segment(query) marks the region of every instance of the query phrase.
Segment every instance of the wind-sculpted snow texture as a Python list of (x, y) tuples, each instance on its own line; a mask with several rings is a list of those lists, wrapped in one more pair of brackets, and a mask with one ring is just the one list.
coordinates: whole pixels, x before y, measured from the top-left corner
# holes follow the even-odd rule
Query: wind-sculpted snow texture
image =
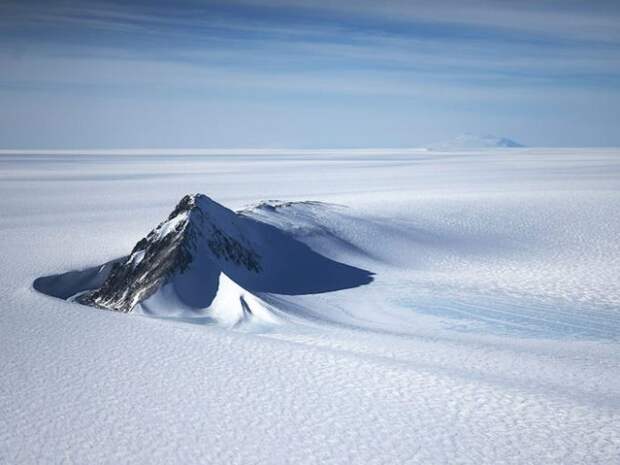
[[(318, 464), (615, 464), (620, 456), (620, 217), (620, 151), (613, 149), (515, 149), (478, 151), (368, 150), (179, 154), (152, 153), (0, 155), (0, 365), (0, 464), (188, 464)], [(99, 291), (101, 303), (132, 312), (103, 311), (73, 302)], [(190, 196), (174, 207), (189, 192), (203, 192), (207, 197)]]

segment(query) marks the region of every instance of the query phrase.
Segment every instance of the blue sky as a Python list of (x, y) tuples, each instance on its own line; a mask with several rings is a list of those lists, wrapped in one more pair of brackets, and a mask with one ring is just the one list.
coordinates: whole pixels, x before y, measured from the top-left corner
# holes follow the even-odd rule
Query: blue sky
[(39, 1), (0, 2), (0, 148), (288, 147), (414, 147), (448, 139), (465, 132), (508, 136), (529, 145), (558, 146), (620, 146), (620, 2), (588, 1), (346, 1), (280, 0), (141, 2)]

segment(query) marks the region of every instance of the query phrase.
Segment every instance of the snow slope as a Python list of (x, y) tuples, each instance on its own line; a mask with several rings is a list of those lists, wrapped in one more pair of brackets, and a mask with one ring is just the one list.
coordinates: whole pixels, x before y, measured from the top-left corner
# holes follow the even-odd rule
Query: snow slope
[[(470, 463), (611, 464), (620, 456), (620, 256), (617, 234), (620, 228), (620, 151), (519, 149), (471, 152), (341, 151), (191, 155), (50, 155), (0, 155), (0, 271), (0, 334), (3, 375), (0, 379), (0, 463), (251, 463)], [(286, 287), (274, 279), (253, 287), (224, 269), (217, 276), (221, 299), (212, 300), (210, 314), (174, 304), (179, 313), (169, 314), (168, 287), (130, 314), (100, 310), (61, 300), (83, 286), (100, 286), (99, 266), (124, 255), (188, 192), (202, 192), (241, 213), (234, 216), (279, 230), (294, 257), (316, 256), (372, 274), (373, 281), (361, 286), (315, 287), (315, 293), (303, 293), (306, 273), (273, 257), (281, 276), (291, 276)], [(240, 297), (270, 320), (231, 330), (198, 323), (215, 316), (228, 328), (241, 319)], [(58, 296), (46, 296), (31, 287), (40, 276), (56, 276), (44, 284)], [(90, 269), (79, 281), (66, 271)]]

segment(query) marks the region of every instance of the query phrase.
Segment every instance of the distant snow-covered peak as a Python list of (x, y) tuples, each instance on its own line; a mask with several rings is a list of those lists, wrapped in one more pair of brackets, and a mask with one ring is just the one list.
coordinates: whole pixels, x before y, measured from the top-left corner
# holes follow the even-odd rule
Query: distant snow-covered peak
[(433, 144), (429, 148), (433, 150), (463, 150), (487, 148), (517, 148), (525, 146), (509, 138), (490, 135), (479, 135), (468, 133), (464, 133), (450, 140)]

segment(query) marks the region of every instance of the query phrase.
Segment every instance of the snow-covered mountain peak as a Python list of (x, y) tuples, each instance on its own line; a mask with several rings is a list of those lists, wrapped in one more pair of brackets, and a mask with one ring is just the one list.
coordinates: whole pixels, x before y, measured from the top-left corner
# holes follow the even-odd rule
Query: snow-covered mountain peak
[(148, 298), (166, 284), (175, 280), (178, 275), (191, 274), (197, 270), (201, 273), (208, 269), (209, 274), (220, 270), (222, 261), (255, 273), (261, 272), (260, 257), (253, 249), (251, 244), (238, 227), (237, 214), (202, 194), (185, 195), (167, 218), (137, 243), (127, 258), (116, 263), (113, 267), (108, 277), (101, 287), (78, 297), (79, 302), (110, 309), (126, 312), (131, 311), (136, 304)]
[[(260, 205), (269, 205), (268, 209), (234, 212), (202, 194), (185, 195), (167, 217), (135, 245), (130, 254), (91, 269), (40, 278), (34, 285), (44, 293), (91, 306), (123, 312), (136, 311), (161, 317), (197, 320), (202, 323), (214, 322), (229, 327), (240, 324), (274, 322), (273, 307), (262, 299), (265, 294), (295, 295), (329, 292), (368, 284), (373, 280), (371, 272), (336, 261), (314, 250), (301, 240), (304, 231), (325, 232), (320, 223), (323, 213), (328, 214), (328, 206), (317, 202), (268, 202)], [(291, 214), (282, 214), (283, 208)]]
[(488, 148), (516, 148), (523, 147), (525, 146), (509, 138), (492, 135), (478, 135), (470, 133), (464, 133), (450, 140), (432, 144), (429, 148), (433, 150), (464, 150)]
[(178, 216), (187, 214), (197, 210), (204, 214), (211, 214), (217, 217), (221, 215), (233, 214), (235, 213), (223, 206), (204, 194), (198, 193), (193, 194), (186, 194), (179, 202), (170, 214), (167, 220), (171, 220)]

